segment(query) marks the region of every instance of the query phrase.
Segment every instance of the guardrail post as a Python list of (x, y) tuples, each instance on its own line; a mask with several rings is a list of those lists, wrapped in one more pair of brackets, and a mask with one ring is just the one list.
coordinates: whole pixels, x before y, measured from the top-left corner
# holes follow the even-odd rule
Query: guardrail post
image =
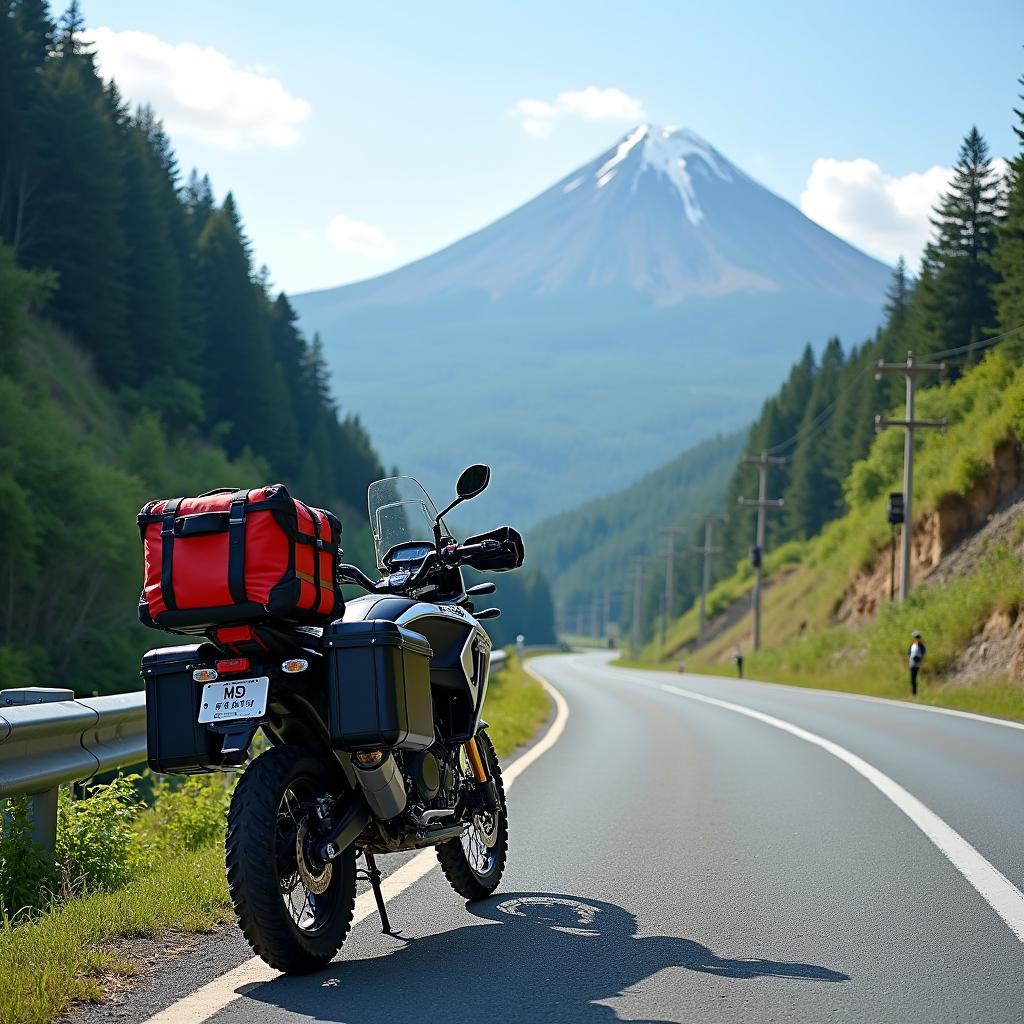
[[(58, 787), (53, 787), (38, 793), (30, 794), (30, 808), (32, 824), (32, 839), (44, 852), (47, 856), (52, 858), (55, 846), (57, 825)], [(22, 706), (30, 704), (39, 704), (74, 700), (74, 691), (64, 688), (25, 687), (0, 690), (0, 707)]]

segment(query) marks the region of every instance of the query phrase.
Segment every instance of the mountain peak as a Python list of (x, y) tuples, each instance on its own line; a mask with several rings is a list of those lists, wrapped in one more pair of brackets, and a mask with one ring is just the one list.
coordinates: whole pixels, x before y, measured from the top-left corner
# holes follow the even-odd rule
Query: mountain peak
[[(661, 177), (678, 195), (689, 223), (697, 227), (704, 221), (704, 212), (699, 202), (694, 184), (694, 174), (716, 178), (729, 184), (733, 179), (734, 168), (710, 144), (694, 131), (673, 126), (641, 124), (621, 138), (618, 144), (595, 161), (597, 167), (589, 172), (591, 188), (601, 190), (616, 178), (627, 181), (630, 193), (635, 193), (643, 176), (648, 172)], [(587, 175), (576, 175), (561, 188), (564, 193), (574, 191), (586, 182)]]

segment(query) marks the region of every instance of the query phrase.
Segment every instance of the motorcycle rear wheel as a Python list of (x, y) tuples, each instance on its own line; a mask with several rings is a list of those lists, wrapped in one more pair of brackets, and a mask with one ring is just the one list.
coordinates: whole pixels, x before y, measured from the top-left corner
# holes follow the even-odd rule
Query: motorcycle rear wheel
[(315, 800), (329, 791), (329, 778), (325, 766), (301, 747), (284, 745), (268, 749), (247, 768), (234, 791), (229, 809), (226, 848), (228, 887), (241, 930), (254, 951), (274, 968), (286, 973), (304, 973), (324, 967), (337, 954), (350, 930), (354, 910), (356, 881), (355, 850), (352, 846), (327, 865), (316, 860), (312, 825), (315, 820)]
[(499, 805), (496, 812), (487, 812), (475, 815), (463, 835), (437, 847), (437, 856), (445, 877), (456, 892), (468, 901), (480, 900), (489, 896), (497, 889), (507, 861), (508, 841), (507, 809), (500, 766), (492, 743), (484, 731), (476, 739), (487, 769), (497, 788)]

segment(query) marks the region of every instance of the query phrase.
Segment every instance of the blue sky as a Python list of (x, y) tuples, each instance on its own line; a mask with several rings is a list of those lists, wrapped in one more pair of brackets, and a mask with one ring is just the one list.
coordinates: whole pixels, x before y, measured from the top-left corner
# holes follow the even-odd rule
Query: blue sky
[(293, 293), (368, 277), (427, 254), (508, 212), (607, 147), (639, 120), (690, 126), (754, 177), (832, 229), (885, 259), (920, 249), (927, 212), (964, 133), (976, 122), (998, 156), (1017, 150), (1011, 127), (1024, 61), (1024, 3), (996, 0), (972, 3), (681, 3), (352, 4), (315, 1), (288, 6), (178, 0), (173, 4), (83, 0), (104, 70), (113, 70), (129, 99), (152, 101), (169, 126), (182, 166), (209, 171), (219, 196), (230, 187), (238, 199), (259, 261), (269, 263), (274, 281)]

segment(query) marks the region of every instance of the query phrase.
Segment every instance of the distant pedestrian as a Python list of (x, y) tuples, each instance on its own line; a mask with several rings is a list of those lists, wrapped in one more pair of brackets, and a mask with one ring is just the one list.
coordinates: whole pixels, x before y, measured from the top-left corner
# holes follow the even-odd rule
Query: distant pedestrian
[(744, 660), (742, 650), (737, 646), (733, 657), (736, 665), (738, 676), (741, 680), (743, 677), (743, 662)]
[(917, 694), (917, 685), (918, 675), (926, 653), (926, 649), (922, 638), (922, 634), (918, 631), (914, 631), (912, 635), (912, 642), (909, 651), (909, 666), (911, 689), (913, 695)]

